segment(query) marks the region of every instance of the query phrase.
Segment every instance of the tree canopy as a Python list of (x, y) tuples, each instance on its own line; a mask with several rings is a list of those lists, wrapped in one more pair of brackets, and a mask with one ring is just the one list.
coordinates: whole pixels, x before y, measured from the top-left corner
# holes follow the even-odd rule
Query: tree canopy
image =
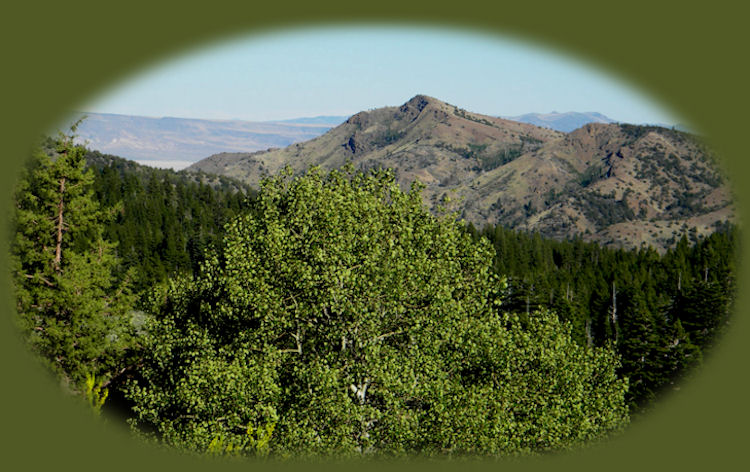
[(571, 448), (622, 428), (629, 418), (624, 398), (628, 382), (615, 375), (620, 361), (609, 347), (585, 347), (572, 340), (571, 327), (546, 310), (523, 316), (504, 312), (499, 302), (506, 283), (492, 272), (493, 248), (484, 240), (474, 241), (452, 214), (433, 216), (423, 207), (419, 185), (403, 193), (389, 170), (366, 175), (349, 169), (325, 174), (315, 168), (304, 176), (292, 177), (290, 172), (264, 182), (251, 211), (228, 224), (222, 250), (207, 256), (197, 276), (174, 279), (167, 289), (153, 293), (147, 310), (153, 314), (138, 380), (130, 384), (128, 395), (134, 403), (132, 426), (169, 444), (193, 451), (227, 451), (284, 456), (325, 455), (478, 454), (505, 455)]

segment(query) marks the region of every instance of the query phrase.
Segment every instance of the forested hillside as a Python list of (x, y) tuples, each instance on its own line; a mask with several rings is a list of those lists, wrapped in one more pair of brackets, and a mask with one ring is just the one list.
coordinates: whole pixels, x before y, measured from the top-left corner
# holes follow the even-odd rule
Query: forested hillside
[(204, 453), (259, 456), (517, 455), (572, 449), (622, 430), (631, 416), (649, 408), (662, 390), (680, 387), (680, 379), (701, 363), (729, 322), (735, 289), (737, 228), (725, 223), (709, 236), (687, 231), (668, 251), (614, 249), (578, 239), (558, 241), (489, 224), (480, 231), (448, 214), (432, 215), (423, 206), (420, 184), (404, 193), (392, 171), (312, 170), (295, 177), (290, 169), (265, 182), (257, 193), (233, 180), (201, 174), (150, 169), (76, 146), (70, 136), (45, 142), (31, 159), (17, 187), (12, 270), (20, 326), (30, 346), (64, 383), (98, 412), (118, 402), (136, 433), (182, 449)]
[(225, 177), (181, 173), (145, 167), (124, 159), (91, 151), (86, 154), (86, 159), (93, 172), (94, 180), (93, 186), (94, 198), (105, 207), (118, 208), (115, 217), (104, 225), (104, 236), (117, 244), (117, 252), (125, 268), (136, 268), (138, 275), (133, 282), (136, 290), (142, 290), (177, 274), (192, 273), (196, 271), (206, 249), (220, 247), (224, 225), (248, 207), (254, 192), (246, 185)]
[(476, 238), (487, 238), (495, 249), (493, 267), (496, 273), (507, 275), (509, 284), (503, 298), (503, 306), (514, 312), (527, 314), (546, 307), (572, 325), (575, 339), (581, 344), (602, 346), (612, 342), (622, 357), (621, 374), (630, 379), (628, 398), (633, 412), (648, 406), (661, 390), (678, 387), (680, 377), (689, 369), (700, 364), (704, 352), (708, 353), (714, 341), (728, 325), (735, 294), (738, 234), (736, 227), (728, 224), (704, 239), (685, 234), (672, 249), (661, 255), (651, 248), (636, 250), (613, 249), (580, 240), (558, 241), (540, 237), (538, 233), (524, 233), (489, 225), (479, 231), (469, 224), (468, 230)]

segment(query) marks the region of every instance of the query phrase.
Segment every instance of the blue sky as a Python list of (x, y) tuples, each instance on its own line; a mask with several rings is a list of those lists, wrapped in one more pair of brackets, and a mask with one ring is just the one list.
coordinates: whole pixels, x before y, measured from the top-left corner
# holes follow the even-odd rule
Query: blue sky
[(279, 31), (274, 33), (237, 38), (190, 51), (123, 79), (106, 93), (78, 106), (81, 111), (133, 115), (262, 121), (325, 115), (349, 115), (372, 108), (399, 105), (418, 93), (426, 94), (471, 111), (494, 116), (510, 116), (533, 112), (597, 111), (624, 123), (679, 123), (666, 109), (625, 83), (597, 68), (550, 49), (544, 49), (513, 39), (461, 30), (364, 26), (360, 27), (326, 27)]

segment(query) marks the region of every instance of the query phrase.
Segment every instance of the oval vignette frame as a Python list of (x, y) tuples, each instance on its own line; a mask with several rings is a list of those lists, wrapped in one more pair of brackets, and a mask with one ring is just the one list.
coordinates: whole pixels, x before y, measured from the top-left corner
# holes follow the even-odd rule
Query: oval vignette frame
[[(551, 466), (575, 469), (619, 465), (624, 467), (651, 464), (693, 467), (740, 459), (743, 431), (731, 429), (740, 426), (747, 417), (748, 407), (741, 403), (739, 381), (730, 379), (732, 371), (742, 373), (742, 359), (747, 357), (747, 348), (739, 345), (741, 337), (747, 329), (741, 315), (747, 310), (746, 298), (740, 295), (735, 313), (733, 327), (707, 361), (707, 366), (695, 382), (690, 383), (684, 396), (670, 399), (641, 424), (631, 426), (622, 437), (593, 450), (549, 459)], [(69, 402), (54, 394), (54, 383), (32, 368), (33, 360), (19, 351), (20, 343), (8, 329), (11, 325), (6, 317), (3, 342), (3, 356), (10, 378), (3, 393), (5, 448), (8, 452), (5, 459), (10, 465), (40, 462), (52, 467), (59, 465), (65, 468), (93, 468), (94, 464), (109, 463), (113, 469), (130, 468), (134, 465), (168, 465), (190, 467), (205, 465), (170, 454), (164, 454), (134, 445), (112, 443), (124, 439), (115, 432), (103, 431), (82, 417), (82, 410), (69, 406)], [(11, 100), (6, 113), (12, 117), (18, 112), (20, 124), (6, 122), (4, 128), (19, 130), (14, 137), (8, 133), (10, 150), (17, 155), (28, 149), (29, 141), (20, 139), (32, 136), (53, 118), (52, 113), (62, 104), (71, 105), (62, 98), (36, 121), (31, 112), (45, 107), (45, 103), (36, 103), (24, 112), (17, 101)], [(727, 166), (734, 176), (748, 171), (736, 161), (741, 150), (739, 139), (726, 139), (728, 132), (712, 133), (719, 125), (707, 126), (708, 120), (695, 120), (698, 127), (715, 139), (710, 145), (729, 161)], [(56, 44), (58, 31), (50, 26), (67, 20), (74, 25), (80, 12), (74, 8), (41, 22), (48, 27), (26, 50), (34, 57), (41, 53), (40, 60), (51, 59), (56, 52), (46, 48), (45, 44)], [(190, 30), (204, 19), (199, 11), (193, 11), (185, 25), (179, 22), (169, 23), (170, 10), (154, 8), (152, 13), (185, 47), (179, 53), (193, 46)], [(499, 33), (517, 37), (525, 43), (527, 38), (502, 28), (503, 22), (489, 26), (487, 16), (503, 17), (508, 11), (498, 6), (491, 10), (491, 15), (476, 13), (462, 22), (450, 23), (456, 27), (495, 27)], [(678, 24), (668, 22), (671, 12), (651, 7), (651, 14), (664, 22), (664, 32), (658, 34), (648, 31), (643, 32), (647, 38), (684, 38), (685, 43), (694, 44)], [(602, 12), (588, 13), (571, 8), (571, 12), (561, 17), (550, 16), (552, 20), (566, 22), (584, 29), (590, 21), (613, 20)], [(88, 68), (81, 68), (51, 87), (52, 93), (66, 95), (71, 90), (80, 97), (93, 95), (76, 88), (75, 81), (90, 72)], [(149, 23), (150, 27), (136, 31), (143, 38), (134, 47), (141, 54), (153, 55), (148, 48), (148, 41), (158, 41), (166, 32)], [(204, 36), (215, 39), (230, 30), (239, 32), (248, 26), (238, 19), (226, 30), (215, 20), (200, 30)], [(107, 53), (109, 48), (126, 53), (130, 46), (126, 40), (105, 39), (85, 50)], [(685, 94), (684, 90), (701, 90), (698, 86), (705, 75), (698, 74), (696, 78), (684, 78), (686, 85), (670, 95), (671, 102)], [(625, 68), (632, 72), (633, 54), (627, 41), (614, 39), (613, 51), (630, 59)], [(737, 89), (738, 79), (725, 85), (726, 80), (717, 74), (712, 85), (728, 89), (716, 92), (722, 97)], [(722, 29), (715, 26), (715, 38), (707, 38), (708, 44), (720, 48), (729, 46), (721, 40), (727, 36)], [(449, 11), (422, 23), (427, 26), (455, 21)], [(355, 12), (343, 13), (338, 9), (326, 13), (347, 21), (360, 19)], [(739, 108), (718, 119), (717, 123), (727, 125), (730, 120), (741, 120)], [(278, 13), (279, 7), (276, 13), (265, 13), (273, 25), (283, 26), (284, 12)], [(8, 30), (23, 38), (22, 31), (32, 25), (21, 21)], [(742, 189), (734, 185), (741, 215), (746, 199)], [(19, 66), (21, 79), (28, 72), (22, 68), (26, 63), (11, 56), (9, 66)], [(542, 14), (532, 7), (515, 7), (517, 14), (535, 15)], [(547, 23), (542, 21), (540, 26), (525, 25), (529, 36), (544, 34), (538, 30)], [(31, 80), (29, 87), (21, 92), (21, 98), (33, 97), (35, 81)], [(116, 21), (118, 31), (134, 17), (125, 14)], [(80, 81), (83, 85), (111, 83), (110, 78)], [(5, 159), (5, 165), (14, 172), (20, 161)], [(690, 18), (697, 25), (704, 19), (700, 12), (693, 12)], [(659, 55), (645, 52), (645, 58), (655, 64), (659, 62)], [(747, 91), (740, 93), (736, 104), (747, 105)], [(8, 301), (7, 275), (3, 274), (4, 300)], [(644, 82), (655, 81), (656, 72), (646, 72)], [(417, 11), (404, 15), (406, 20), (419, 20)], [(739, 288), (747, 285), (744, 270), (740, 273)], [(102, 19), (89, 11), (88, 22), (95, 22)], [(730, 46), (722, 51), (728, 60), (733, 51)], [(568, 39), (568, 47), (575, 50), (576, 39)], [(32, 7), (25, 7), (28, 18), (34, 17)], [(317, 21), (313, 21), (299, 26), (317, 26)], [(73, 48), (77, 44), (63, 41), (63, 45)], [(540, 38), (534, 45), (544, 45), (547, 41)], [(677, 115), (687, 117), (682, 110), (675, 110)], [(19, 83), (10, 81), (10, 90)], [(589, 63), (600, 66), (593, 58)], [(709, 450), (702, 454), (700, 446)], [(730, 430), (721, 430), (725, 424)], [(609, 71), (602, 63), (601, 69)]]

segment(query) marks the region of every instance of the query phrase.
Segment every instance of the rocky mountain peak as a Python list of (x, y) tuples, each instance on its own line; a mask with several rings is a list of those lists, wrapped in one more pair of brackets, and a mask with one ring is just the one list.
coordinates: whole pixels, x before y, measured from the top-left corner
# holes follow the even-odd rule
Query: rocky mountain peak
[(237, 177), (252, 185), (287, 165), (301, 173), (314, 164), (329, 170), (350, 162), (360, 169), (392, 168), (404, 190), (416, 179), (426, 185), (422, 194), (425, 204), (434, 210), (447, 195), (459, 202), (459, 215), (477, 226), (499, 223), (511, 228), (533, 231), (558, 239), (577, 236), (615, 246), (637, 247), (644, 243), (663, 250), (679, 232), (695, 227), (700, 234), (709, 234), (718, 223), (734, 218), (730, 192), (701, 145), (689, 135), (657, 127), (619, 124), (589, 123), (569, 133), (470, 112), (420, 93), (399, 106), (381, 108), (358, 113), (320, 137), (290, 147), (246, 156), (212, 156), (191, 168)]
[(431, 97), (425, 95), (419, 94), (412, 98), (399, 108), (402, 112), (410, 109), (414, 109), (420, 112), (430, 104), (438, 101)]

